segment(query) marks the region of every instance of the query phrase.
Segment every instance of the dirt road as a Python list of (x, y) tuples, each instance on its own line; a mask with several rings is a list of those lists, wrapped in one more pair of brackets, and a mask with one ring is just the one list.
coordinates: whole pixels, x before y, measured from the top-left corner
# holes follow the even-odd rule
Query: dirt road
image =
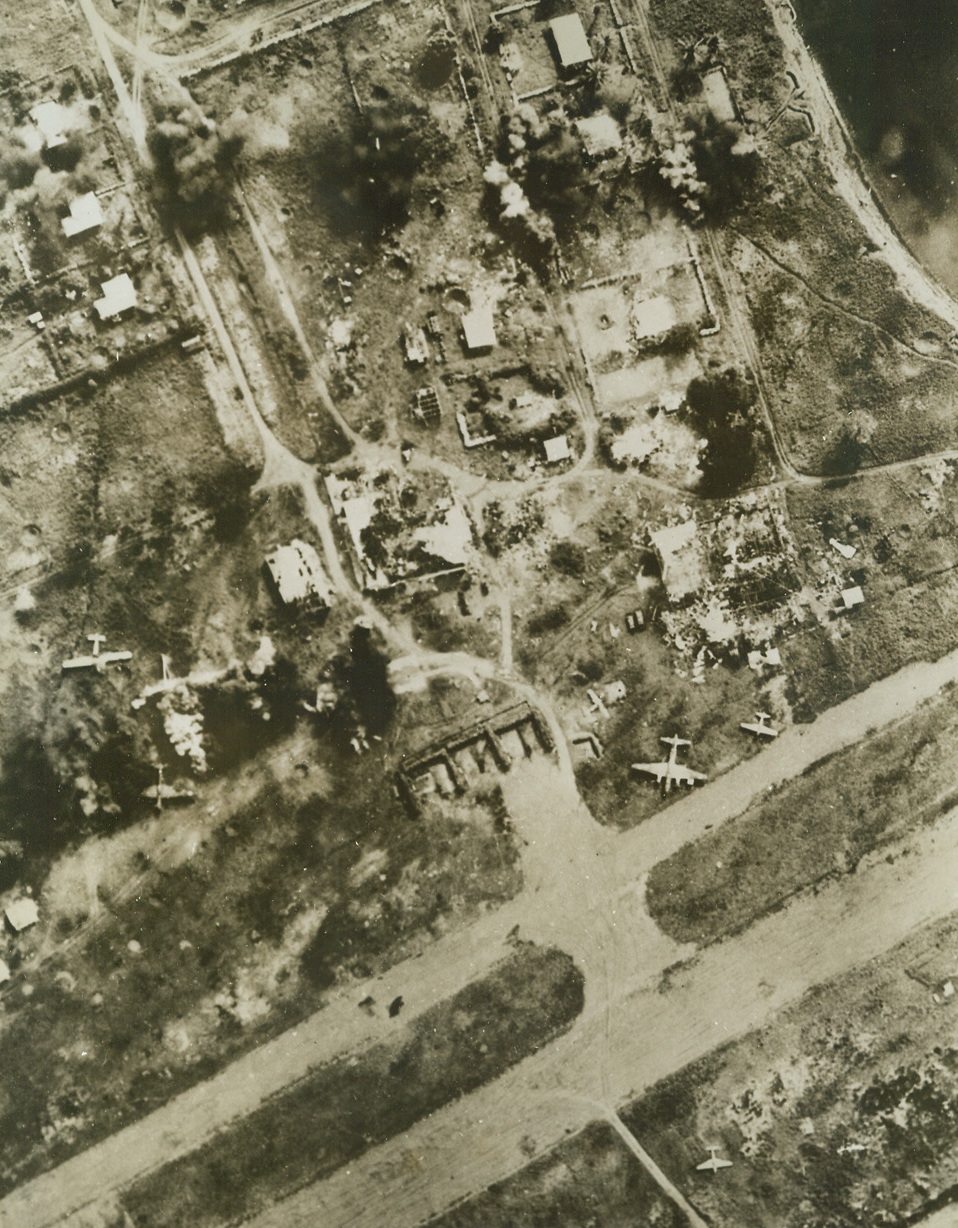
[[(885, 952), (919, 926), (958, 909), (958, 887), (953, 870), (958, 860), (958, 811), (910, 845), (910, 855), (890, 865), (879, 857), (854, 877), (799, 900), (734, 940), (710, 948), (674, 979), (667, 995), (649, 985), (626, 996), (608, 1016), (594, 1010), (570, 1033), (487, 1088), (439, 1112), (322, 1183), (302, 1191), (253, 1222), (253, 1228), (379, 1228), (386, 1207), (391, 1228), (417, 1225), (456, 1201), (483, 1189), (526, 1164), (532, 1147), (539, 1153), (598, 1114), (592, 1096), (619, 1104), (722, 1043), (757, 1027), (810, 988)], [(681, 1184), (682, 1173), (669, 1176)]]
[[(467, 1131), (488, 1118), (485, 1102), (511, 1104), (508, 1115), (521, 1111), (522, 1132), (510, 1125), (500, 1140), (482, 1140), (487, 1168), (477, 1160), (470, 1183), (515, 1167), (523, 1133), (554, 1139), (566, 1128), (568, 1109), (544, 1108), (560, 1088), (614, 1103), (720, 1041), (754, 1025), (805, 988), (887, 947), (924, 918), (956, 907), (951, 844), (910, 859), (905, 870), (881, 865), (789, 910), (786, 930), (780, 916), (707, 953), (665, 998), (656, 990), (662, 971), (691, 952), (663, 936), (646, 913), (641, 884), (651, 865), (691, 838), (740, 812), (755, 795), (800, 770), (836, 745), (854, 743), (884, 721), (898, 719), (958, 675), (958, 652), (936, 664), (912, 666), (822, 716), (813, 725), (785, 733), (777, 744), (623, 837), (597, 825), (578, 796), (564, 745), (558, 763), (541, 757), (502, 780), (523, 846), (524, 890), (517, 899), (458, 934), (439, 941), (421, 957), (398, 965), (373, 983), (351, 986), (320, 1012), (161, 1109), (10, 1195), (0, 1205), (2, 1228), (44, 1228), (111, 1194), (159, 1164), (196, 1148), (210, 1134), (332, 1057), (361, 1048), (389, 1032), (389, 1019), (357, 1010), (368, 992), (380, 1003), (402, 993), (410, 1013), (420, 1013), (478, 977), (505, 953), (504, 940), (516, 924), (521, 937), (557, 945), (572, 954), (587, 978), (586, 1010), (577, 1027), (549, 1050), (455, 1109)], [(444, 1151), (448, 1170), (435, 1188), (467, 1177), (460, 1160)], [(847, 945), (837, 951), (828, 935), (833, 925), (844, 925)], [(649, 1037), (650, 1021), (659, 1019), (662, 1053)], [(406, 1137), (381, 1150), (388, 1156), (407, 1147)], [(858, 924), (867, 928), (867, 946), (855, 937)], [(337, 1223), (352, 1224), (343, 1202)], [(409, 1206), (424, 1207), (422, 1190)]]

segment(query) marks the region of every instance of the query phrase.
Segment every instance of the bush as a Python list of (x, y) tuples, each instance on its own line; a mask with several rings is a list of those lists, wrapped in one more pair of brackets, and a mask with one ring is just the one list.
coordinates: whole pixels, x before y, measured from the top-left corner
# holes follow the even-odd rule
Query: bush
[(734, 367), (718, 372), (711, 372), (692, 381), (687, 390), (686, 405), (695, 427), (707, 440), (708, 446), (702, 461), (702, 491), (709, 495), (728, 495), (752, 478), (757, 460), (757, 423), (754, 411), (756, 396), (755, 386)]
[(576, 578), (580, 578), (585, 574), (586, 566), (586, 556), (584, 548), (575, 541), (560, 541), (555, 544), (550, 553), (550, 561), (553, 567), (563, 574)]

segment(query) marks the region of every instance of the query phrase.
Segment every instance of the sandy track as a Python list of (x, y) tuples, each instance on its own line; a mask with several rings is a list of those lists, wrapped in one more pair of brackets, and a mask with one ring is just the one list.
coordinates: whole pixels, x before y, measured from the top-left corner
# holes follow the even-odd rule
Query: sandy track
[(769, 0), (768, 5), (778, 35), (784, 45), (786, 63), (804, 89), (803, 104), (813, 115), (820, 140), (838, 189), (885, 260), (894, 272), (903, 291), (923, 307), (937, 315), (958, 332), (958, 303), (919, 262), (903, 242), (880, 206), (840, 109), (815, 58), (807, 47), (797, 26), (792, 6), (779, 0)]
[(598, 1115), (594, 1104), (575, 1098), (602, 1095), (618, 1104), (726, 1041), (755, 1028), (813, 986), (845, 972), (894, 946), (917, 927), (958, 909), (958, 813), (953, 812), (910, 846), (910, 854), (891, 865), (879, 858), (852, 878), (800, 899), (732, 941), (712, 946), (675, 978), (667, 995), (650, 985), (631, 994), (610, 1014), (612, 1065), (605, 1068), (604, 1016), (592, 1011), (574, 1031), (485, 1089), (439, 1112), (322, 1183), (300, 1192), (253, 1221), (254, 1228), (372, 1228), (381, 1224), (386, 1207), (391, 1228), (417, 1225), (447, 1206), (500, 1180), (526, 1163), (530, 1146), (542, 1151)]
[[(382, 1005), (401, 992), (411, 1013), (420, 1013), (478, 977), (506, 952), (505, 937), (518, 924), (521, 936), (568, 950), (587, 976), (586, 1012), (577, 1027), (543, 1054), (453, 1110), (472, 1131), (478, 1119), (490, 1120), (485, 1102), (506, 1104), (521, 1123), (498, 1140), (473, 1139), (469, 1146), (492, 1148), (494, 1157), (470, 1182), (487, 1172), (502, 1174), (518, 1163), (514, 1147), (525, 1132), (557, 1139), (567, 1124), (568, 1108), (544, 1110), (536, 1101), (551, 1101), (558, 1087), (619, 1103), (628, 1093), (762, 1019), (809, 986), (885, 948), (922, 919), (921, 904), (943, 912), (954, 906), (954, 861), (948, 865), (947, 900), (938, 885), (910, 911), (912, 888), (902, 889), (897, 868), (877, 869), (870, 879), (881, 891), (869, 899), (882, 926), (860, 912), (847, 927), (838, 965), (817, 955), (847, 895), (851, 917), (866, 878), (849, 879), (821, 900), (797, 905), (786, 914), (800, 919), (772, 941), (782, 918), (774, 918), (708, 953), (697, 972), (694, 992), (681, 987), (663, 998), (655, 989), (661, 971), (689, 952), (662, 935), (645, 911), (640, 882), (653, 864), (689, 840), (741, 811), (757, 793), (800, 771), (828, 750), (857, 741), (875, 727), (898, 719), (958, 676), (958, 651), (934, 665), (913, 665), (820, 717), (813, 725), (788, 730), (776, 744), (622, 837), (596, 825), (576, 792), (566, 752), (558, 764), (539, 758), (503, 780), (522, 840), (525, 887), (519, 898), (373, 982), (353, 987), (298, 1027), (256, 1050), (168, 1105), (11, 1194), (0, 1205), (0, 1226), (40, 1228), (63, 1221), (76, 1209), (110, 1194), (154, 1167), (198, 1147), (213, 1131), (248, 1112), (319, 1064), (390, 1034), (395, 1024), (357, 1009), (368, 991)], [(664, 1047), (658, 1067), (648, 1031), (651, 1018), (660, 1018)], [(455, 1179), (462, 1160), (445, 1150), (446, 1181)], [(854, 947), (855, 925), (867, 926), (871, 948)], [(408, 1146), (406, 1136), (378, 1150), (393, 1156)], [(803, 934), (816, 938), (806, 950)], [(709, 968), (720, 970), (706, 985)]]

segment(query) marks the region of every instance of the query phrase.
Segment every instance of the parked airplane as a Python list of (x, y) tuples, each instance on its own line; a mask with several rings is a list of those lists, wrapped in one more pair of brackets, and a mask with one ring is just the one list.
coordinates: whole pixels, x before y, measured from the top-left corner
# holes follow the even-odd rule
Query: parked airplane
[(718, 1158), (716, 1153), (721, 1149), (717, 1146), (711, 1146), (707, 1148), (709, 1154), (709, 1158), (696, 1166), (698, 1171), (710, 1171), (714, 1174), (721, 1169), (727, 1168), (732, 1166), (732, 1161)]
[(93, 645), (92, 654), (68, 659), (62, 661), (62, 670), (70, 670), (88, 668), (95, 668), (102, 672), (108, 664), (131, 661), (132, 653), (126, 650), (114, 652), (101, 652), (100, 649), (106, 638), (103, 634), (97, 633), (86, 637)]
[(193, 801), (195, 796), (192, 791), (185, 789), (179, 789), (164, 783), (164, 770), (162, 765), (157, 765), (156, 769), (158, 777), (157, 784), (149, 787), (143, 791), (142, 796), (146, 798), (155, 799), (157, 811), (162, 811), (164, 801)]
[(653, 777), (662, 785), (663, 792), (667, 793), (674, 784), (684, 784), (690, 787), (697, 783), (707, 781), (707, 776), (677, 762), (678, 747), (691, 746), (691, 742), (674, 735), (670, 737), (661, 737), (660, 741), (671, 747), (668, 760), (654, 763), (635, 763), (631, 765), (634, 770)]
[(759, 711), (756, 715), (756, 722), (745, 722), (740, 724), (740, 728), (744, 731), (754, 734), (759, 737), (771, 739), (777, 737), (779, 731), (772, 728), (770, 724), (772, 718), (771, 714)]

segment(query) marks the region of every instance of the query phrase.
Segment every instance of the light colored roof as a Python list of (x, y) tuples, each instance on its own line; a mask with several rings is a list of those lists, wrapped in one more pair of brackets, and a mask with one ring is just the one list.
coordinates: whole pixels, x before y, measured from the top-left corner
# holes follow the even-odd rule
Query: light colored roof
[(329, 603), (332, 591), (317, 553), (310, 544), (294, 539), (291, 543), (276, 549), (265, 561), (282, 602), (289, 605), (306, 603), (317, 598), (325, 604)]
[(652, 533), (650, 537), (654, 549), (662, 556), (678, 553), (691, 543), (696, 537), (697, 527), (695, 520), (689, 520), (684, 522), (662, 528)]
[(472, 351), (495, 347), (496, 339), (492, 308), (487, 306), (476, 308), (462, 316), (462, 325), (467, 348)]
[(419, 365), (426, 363), (430, 355), (427, 339), (424, 330), (408, 324), (403, 329), (403, 340), (406, 357), (409, 363)]
[(843, 591), (841, 595), (845, 609), (850, 609), (863, 604), (865, 599), (861, 586), (855, 586)]
[(30, 116), (43, 137), (44, 145), (48, 148), (54, 148), (66, 142), (65, 130), (68, 126), (69, 112), (60, 104), (51, 100), (47, 100), (38, 104), (31, 109)]
[(38, 920), (39, 914), (38, 907), (35, 901), (28, 897), (23, 897), (6, 906), (5, 915), (8, 922), (15, 931), (19, 932), (35, 924)]
[(103, 297), (94, 302), (94, 307), (102, 320), (110, 319), (136, 306), (137, 302), (137, 292), (128, 274), (123, 273), (101, 284)]
[(468, 559), (468, 551), (471, 541), (471, 526), (467, 517), (461, 507), (456, 503), (452, 503), (441, 519), (432, 524), (420, 527), (416, 532), (416, 537), (428, 554), (452, 565), (464, 565)]
[(733, 122), (737, 117), (735, 105), (731, 95), (724, 67), (717, 66), (701, 74), (704, 98), (707, 106), (717, 120), (724, 122)]
[(572, 455), (567, 436), (563, 434), (544, 441), (545, 460), (550, 464), (570, 459)]
[(637, 340), (658, 336), (672, 328), (677, 322), (677, 314), (672, 300), (666, 295), (657, 295), (650, 298), (641, 299), (637, 297), (633, 302), (631, 313), (632, 332)]
[(707, 579), (707, 566), (698, 536), (698, 527), (694, 519), (660, 529), (650, 535), (651, 543), (661, 562), (663, 581), (671, 599), (676, 601), (701, 591)]
[(550, 27), (557, 49), (562, 67), (568, 68), (592, 61), (592, 52), (581, 19), (577, 13), (556, 17), (550, 21)]
[(606, 110), (581, 119), (576, 122), (576, 129), (588, 154), (593, 157), (599, 157), (607, 153), (613, 152), (621, 148), (623, 139), (618, 123)]
[(103, 223), (104, 217), (99, 199), (92, 191), (74, 198), (70, 204), (70, 215), (62, 220), (62, 227), (66, 236), (71, 238), (90, 230), (98, 227)]

